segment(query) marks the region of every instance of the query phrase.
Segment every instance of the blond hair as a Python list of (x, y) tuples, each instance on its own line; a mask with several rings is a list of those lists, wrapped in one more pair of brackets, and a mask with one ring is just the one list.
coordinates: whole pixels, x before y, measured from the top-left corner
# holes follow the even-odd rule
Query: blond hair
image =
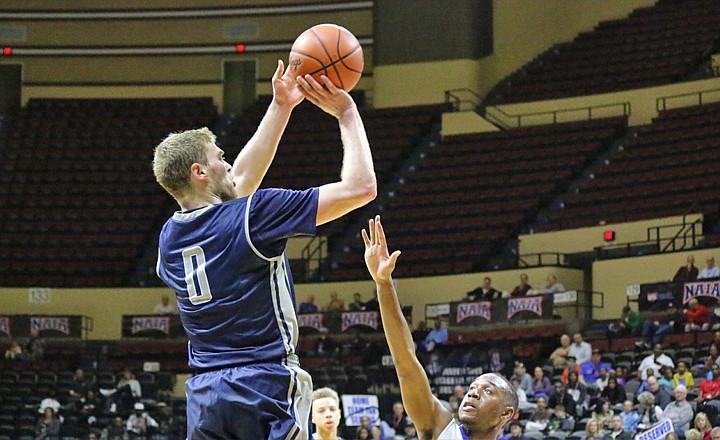
[(181, 194), (188, 189), (190, 182), (190, 167), (196, 162), (207, 166), (207, 145), (215, 142), (217, 137), (206, 127), (194, 129), (168, 135), (154, 150), (153, 171), (157, 181), (167, 192), (174, 196)]
[(334, 399), (339, 406), (340, 401), (338, 393), (334, 390), (330, 388), (324, 387), (314, 390), (312, 396), (312, 400), (313, 402), (318, 399), (325, 398), (330, 398)]

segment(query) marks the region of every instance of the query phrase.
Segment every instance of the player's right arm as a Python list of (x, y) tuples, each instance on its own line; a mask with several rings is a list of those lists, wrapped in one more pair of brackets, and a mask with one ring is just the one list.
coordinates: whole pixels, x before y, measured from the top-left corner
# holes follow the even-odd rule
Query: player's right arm
[(453, 419), (452, 414), (446, 410), (432, 392), (427, 375), (415, 354), (415, 346), (410, 330), (402, 312), (391, 276), (401, 251), (396, 251), (390, 256), (379, 215), (374, 220), (370, 220), (368, 232), (362, 229), (362, 235), (365, 246), (365, 259), (368, 270), (376, 284), (383, 327), (398, 377), (404, 406), (409, 417), (415, 423), (420, 439), (431, 439), (440, 433)]
[(336, 219), (374, 200), (377, 193), (377, 185), (369, 142), (357, 107), (348, 93), (335, 87), (327, 77), (323, 76), (324, 86), (313, 79), (309, 74), (304, 77), (298, 77), (297, 81), (306, 98), (326, 112), (338, 119), (343, 147), (343, 160), (340, 181), (319, 187), (318, 211), (315, 224), (320, 225)]

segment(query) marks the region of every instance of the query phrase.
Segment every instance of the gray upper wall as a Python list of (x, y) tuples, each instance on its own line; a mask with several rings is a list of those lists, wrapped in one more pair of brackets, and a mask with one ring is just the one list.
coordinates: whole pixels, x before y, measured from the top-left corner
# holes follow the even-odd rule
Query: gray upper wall
[(459, 59), (478, 59), (491, 54), (493, 50), (493, 7), (492, 0), (375, 0), (374, 17), (375, 65), (387, 65)]

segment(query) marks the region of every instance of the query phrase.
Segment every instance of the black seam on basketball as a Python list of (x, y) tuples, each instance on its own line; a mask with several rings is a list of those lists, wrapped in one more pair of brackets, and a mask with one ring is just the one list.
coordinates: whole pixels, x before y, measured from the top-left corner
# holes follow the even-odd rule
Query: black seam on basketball
[[(327, 72), (328, 67), (332, 67), (335, 72), (335, 74), (340, 82), (340, 88), (345, 89), (342, 79), (340, 76), (340, 72), (335, 65), (336, 61), (333, 61), (332, 56), (320, 37), (314, 29), (311, 30), (316, 39), (317, 38), (318, 42), (325, 52), (325, 55), (327, 55), (330, 62), (331, 63), (327, 65), (323, 64), (323, 69), (318, 70), (310, 74), (313, 75), (321, 70), (325, 70), (325, 76), (329, 76)], [(338, 41), (340, 38), (340, 34), (342, 31), (338, 27)], [(337, 55), (340, 55), (339, 51)]]
[[(350, 52), (339, 59), (331, 62), (328, 66), (324, 66), (316, 70), (308, 73), (311, 75), (313, 75), (321, 71), (325, 70), (329, 67), (333, 66), (338, 63), (340, 63), (348, 70), (355, 73), (362, 74), (361, 70), (354, 69), (346, 65), (343, 60), (360, 50), (362, 46), (358, 46)], [(312, 58), (315, 59), (317, 58)]]
[(350, 67), (346, 64), (344, 63), (344, 59), (352, 55), (362, 48), (358, 45), (357, 47), (339, 59), (338, 61), (342, 63), (342, 64), (346, 69), (356, 73), (362, 74), (361, 70), (359, 71), (356, 69)]
[(319, 64), (324, 65), (324, 62), (318, 58), (300, 51), (295, 50), (291, 50), (291, 53), (295, 53), (306, 57), (311, 59), (317, 61)]

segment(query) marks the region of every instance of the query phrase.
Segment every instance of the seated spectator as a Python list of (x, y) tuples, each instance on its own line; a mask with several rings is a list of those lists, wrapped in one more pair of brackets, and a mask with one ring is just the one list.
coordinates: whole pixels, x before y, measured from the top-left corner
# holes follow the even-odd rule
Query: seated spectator
[(694, 428), (698, 430), (702, 436), (702, 440), (711, 440), (711, 434), (713, 427), (706, 413), (702, 412), (698, 412), (695, 416), (694, 423)]
[(534, 383), (532, 378), (528, 372), (525, 366), (522, 362), (515, 362), (514, 375), (510, 378), (517, 378), (520, 383), (521, 388), (523, 389), (528, 397), (532, 397), (533, 395)]
[(633, 432), (629, 432), (624, 429), (623, 420), (619, 415), (614, 415), (611, 419), (611, 421), (608, 432), (601, 438), (604, 440), (633, 440)]
[(668, 420), (672, 421), (675, 431), (679, 437), (684, 437), (685, 433), (690, 427), (690, 423), (693, 419), (693, 410), (692, 406), (687, 400), (687, 388), (683, 385), (679, 385), (674, 389), (675, 401), (669, 403), (664, 410), (661, 420)]
[(85, 396), (88, 390), (92, 389), (94, 385), (93, 385), (92, 381), (87, 378), (83, 369), (81, 368), (77, 368), (74, 373), (71, 385), (70, 394), (73, 396)]
[(533, 387), (533, 394), (536, 398), (541, 396), (547, 398), (552, 394), (553, 390), (552, 384), (550, 380), (545, 374), (544, 370), (540, 366), (534, 368)]
[(648, 370), (651, 369), (656, 377), (658, 376), (662, 367), (667, 366), (674, 368), (674, 362), (669, 356), (664, 353), (664, 347), (660, 344), (654, 344), (653, 353), (644, 358), (639, 365), (638, 370), (640, 373), (641, 379), (646, 380)]
[(682, 361), (678, 361), (676, 371), (673, 376), (673, 389), (680, 385), (684, 385), (687, 389), (691, 388), (695, 386), (693, 374), (688, 370), (687, 362), (680, 360)]
[(650, 376), (647, 380), (648, 390), (655, 398), (655, 404), (659, 406), (664, 410), (671, 401), (672, 397), (668, 391), (663, 387), (660, 384), (656, 377)]
[(522, 297), (527, 296), (528, 292), (532, 290), (532, 286), (529, 284), (528, 275), (524, 273), (520, 275), (520, 284), (515, 287), (510, 293), (510, 297)]
[(709, 316), (707, 308), (704, 305), (700, 304), (696, 298), (693, 298), (688, 301), (688, 307), (684, 312), (686, 317), (685, 332), (698, 331), (703, 331), (709, 329)]
[(439, 345), (443, 345), (447, 344), (449, 337), (448, 329), (444, 327), (442, 321), (436, 319), (434, 329), (429, 332), (425, 339), (425, 347), (427, 351), (432, 351), (435, 347)]
[(520, 381), (517, 377), (513, 376), (510, 380), (511, 384), (515, 390), (518, 397), (518, 407), (519, 411), (534, 411), (537, 409), (537, 405), (534, 403), (528, 401), (527, 395), (521, 386)]
[(568, 376), (568, 380), (565, 386), (566, 390), (573, 398), (577, 405), (582, 406), (586, 405), (587, 390), (586, 386), (580, 382), (578, 373), (574, 371), (571, 371)]
[(484, 277), (483, 284), (481, 288), (482, 296), (483, 299), (486, 300), (498, 299), (502, 298), (502, 292), (495, 289), (492, 285), (492, 281), (490, 277)]
[(118, 416), (113, 419), (112, 423), (108, 424), (101, 432), (101, 439), (106, 440), (112, 440), (116, 439), (125, 440), (127, 439), (126, 424), (122, 418)]
[(686, 440), (703, 440), (703, 434), (695, 428), (690, 428), (686, 433)]
[(345, 311), (344, 303), (338, 296), (338, 294), (335, 290), (330, 293), (330, 300), (326, 305), (324, 311), (329, 312), (335, 312), (337, 313)]
[(298, 313), (302, 314), (311, 313), (317, 313), (319, 309), (315, 303), (315, 296), (311, 294), (308, 296), (306, 300), (299, 305), (298, 309)]
[(574, 357), (578, 365), (581, 365), (590, 360), (592, 353), (592, 347), (589, 343), (584, 341), (581, 333), (573, 333), (573, 342), (570, 346), (569, 351), (569, 355)]
[(392, 409), (392, 414), (388, 415), (385, 420), (388, 424), (396, 433), (400, 433), (404, 432), (405, 427), (408, 423), (408, 418), (403, 405), (402, 402), (398, 401), (393, 404)]
[(680, 267), (671, 281), (675, 282), (682, 283), (695, 281), (698, 277), (698, 269), (694, 265), (695, 260), (693, 255), (689, 255), (686, 259), (686, 264)]
[(619, 337), (636, 336), (640, 334), (643, 327), (643, 319), (640, 313), (632, 310), (630, 306), (626, 305), (622, 310), (620, 319), (616, 322), (610, 323), (608, 330), (608, 338), (611, 339)]
[(663, 366), (660, 370), (660, 376), (658, 380), (661, 386), (670, 392), (670, 391), (674, 390), (673, 381), (674, 369), (668, 366)]
[(348, 311), (354, 312), (365, 311), (366, 309), (365, 303), (362, 300), (361, 294), (357, 292), (353, 294), (353, 300), (348, 306)]
[(647, 349), (655, 345), (659, 344), (663, 335), (681, 332), (684, 330), (685, 317), (680, 308), (672, 308), (669, 314), (660, 318), (655, 318), (646, 320), (643, 325), (642, 336), (642, 341), (635, 342), (637, 347)]
[(46, 409), (50, 407), (53, 411), (53, 414), (57, 415), (62, 407), (61, 403), (57, 399), (56, 391), (54, 388), (49, 390), (49, 395), (41, 400), (38, 409), (38, 413), (44, 414)]
[(379, 305), (377, 293), (377, 289), (373, 287), (373, 296), (370, 300), (365, 303), (365, 311), (379, 311)]
[(563, 334), (560, 338), (560, 346), (554, 350), (551, 354), (549, 358), (555, 368), (567, 368), (567, 358), (569, 354), (570, 342), (570, 338), (567, 334)]
[(424, 343), (425, 339), (428, 335), (429, 331), (426, 326), (425, 320), (420, 320), (417, 324), (415, 329), (411, 333), (413, 341), (417, 344), (420, 343)]
[(121, 377), (115, 389), (100, 389), (100, 393), (104, 396), (108, 398), (106, 402), (110, 407), (110, 412), (119, 412), (123, 413), (127, 410), (131, 409), (136, 401), (142, 397), (142, 391), (141, 386), (130, 369), (126, 368), (121, 372)]
[(641, 431), (646, 429), (661, 420), (664, 411), (659, 406), (655, 404), (655, 397), (648, 390), (639, 394), (637, 398), (639, 404), (638, 407), (638, 411), (640, 416), (640, 420), (637, 426), (637, 430)]
[(602, 392), (604, 390), (608, 383), (611, 376), (607, 369), (603, 367), (603, 368), (600, 369), (600, 373), (598, 379), (597, 378), (594, 385), (596, 389)]
[(587, 423), (585, 429), (585, 440), (597, 440), (601, 439), (604, 434), (604, 431), (601, 427), (597, 421), (591, 418)]
[(574, 418), (568, 414), (563, 405), (558, 405), (554, 410), (543, 432), (546, 435), (552, 435), (559, 434), (564, 437), (574, 430), (575, 422)]
[(711, 439), (714, 440), (720, 440), (720, 427), (714, 427), (711, 431)]
[(501, 437), (501, 440), (529, 440), (531, 439), (523, 434), (523, 427), (520, 423), (516, 421), (510, 422), (509, 435)]
[(634, 407), (633, 403), (629, 400), (625, 400), (623, 403), (623, 409), (620, 415), (623, 421), (624, 430), (629, 431), (637, 431), (637, 426), (640, 420), (640, 416)]
[(153, 313), (159, 315), (164, 315), (171, 314), (175, 313), (175, 309), (170, 303), (168, 295), (163, 295), (161, 298), (161, 302), (157, 304), (154, 309)]
[(23, 347), (21, 353), (16, 358), (20, 360), (39, 360), (44, 358), (46, 344), (42, 337), (40, 337), (38, 328), (32, 328), (30, 337)]
[[(575, 371), (579, 375), (581, 372), (581, 366), (576, 364), (575, 356), (569, 355), (566, 360), (567, 362), (567, 367), (563, 371), (561, 377), (561, 381), (564, 383), (568, 383), (569, 372)], [(581, 375), (579, 378), (582, 383), (584, 383), (584, 380)]]
[(18, 359), (22, 358), (22, 349), (19, 343), (15, 340), (11, 340), (10, 345), (5, 352), (5, 359), (10, 360)]
[(505, 376), (506, 364), (501, 358), (500, 353), (496, 350), (492, 350), (489, 352), (488, 369), (489, 371), (499, 373)]
[(697, 398), (697, 402), (701, 402), (710, 399), (715, 399), (720, 397), (720, 365), (713, 363), (710, 368), (710, 372), (707, 378), (702, 380), (699, 387), (699, 394)]
[(709, 322), (710, 330), (711, 330), (715, 331), (720, 330), (720, 303), (716, 303), (716, 304), (713, 309), (712, 313), (709, 314)]
[(369, 439), (372, 440), (372, 438), (370, 435), (370, 429), (362, 426), (359, 426), (356, 430), (354, 439), (357, 440), (365, 440)]
[(52, 407), (46, 407), (39, 418), (35, 428), (36, 435), (36, 439), (49, 440), (59, 440), (60, 437), (61, 421), (57, 418), (56, 413)]
[(548, 407), (554, 410), (559, 406), (562, 406), (565, 410), (573, 419), (577, 417), (577, 404), (572, 395), (569, 394), (561, 381), (556, 381), (553, 385), (553, 391), (550, 396), (548, 402)]
[(703, 279), (709, 279), (720, 278), (720, 268), (715, 265), (714, 256), (707, 256), (706, 263), (707, 267), (702, 270), (699, 274), (697, 278), (698, 280)]
[(710, 371), (713, 364), (720, 364), (720, 350), (717, 343), (713, 342), (709, 347), (708, 354), (705, 358), (704, 367), (706, 371)]
[(541, 289), (541, 293), (545, 294), (546, 293), (561, 293), (566, 291), (565, 287), (560, 283), (555, 275), (552, 274), (547, 276), (547, 284)]
[(138, 402), (134, 404), (134, 411), (128, 418), (126, 424), (126, 428), (128, 432), (130, 440), (137, 439), (144, 439), (148, 438), (148, 434), (152, 432), (151, 428), (155, 428), (159, 427), (158, 422), (145, 411), (144, 403)]
[(591, 416), (591, 419), (597, 421), (600, 427), (605, 430), (610, 428), (611, 420), (615, 412), (610, 408), (609, 402), (601, 398), (596, 400), (596, 404)]
[(599, 349), (594, 349), (590, 359), (581, 365), (581, 374), (583, 377), (584, 381), (588, 386), (595, 387), (595, 382), (600, 376), (601, 369), (605, 369), (606, 375), (611, 369), (611, 365), (601, 361), (602, 355)]
[(627, 397), (625, 389), (622, 385), (618, 384), (617, 378), (613, 376), (610, 376), (607, 381), (607, 385), (602, 389), (601, 393), (601, 397), (606, 400), (612, 405), (622, 404), (626, 401)]
[(552, 414), (552, 410), (549, 409), (547, 405), (547, 400), (543, 397), (539, 397), (536, 401), (537, 408), (531, 416), (525, 426), (525, 431), (542, 431), (546, 428), (550, 418)]

